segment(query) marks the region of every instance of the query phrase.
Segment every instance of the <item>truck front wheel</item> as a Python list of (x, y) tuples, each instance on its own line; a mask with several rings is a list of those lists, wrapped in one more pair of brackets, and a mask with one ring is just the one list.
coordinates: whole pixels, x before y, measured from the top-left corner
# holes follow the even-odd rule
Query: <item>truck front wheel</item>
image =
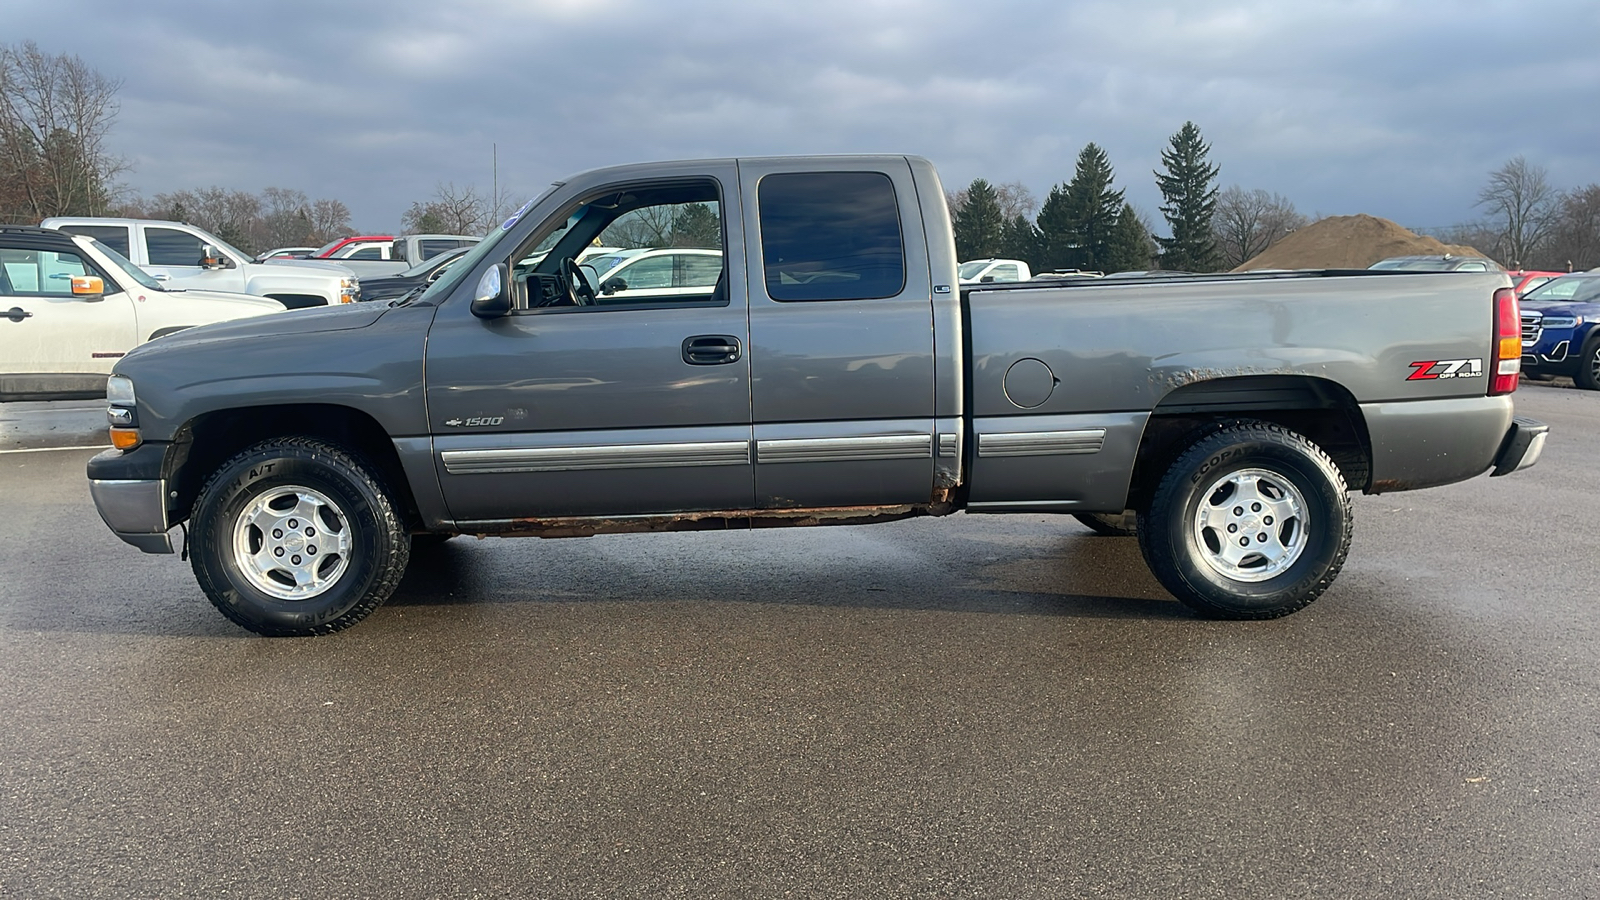
[(203, 592), (226, 617), (252, 632), (273, 636), (326, 635), (357, 623), (384, 602), (400, 580), (409, 558), (410, 536), (389, 493), (367, 465), (337, 446), (307, 438), (281, 438), (260, 443), (231, 458), (214, 472), (201, 491), (192, 516), (192, 567)]
[(1178, 599), (1202, 615), (1216, 618), (1261, 619), (1285, 616), (1311, 603), (1332, 583), (1347, 556), (1354, 518), (1343, 478), (1334, 463), (1318, 446), (1298, 433), (1265, 422), (1241, 422), (1218, 429), (1184, 451), (1164, 476), (1138, 529), (1141, 552), (1158, 580)]

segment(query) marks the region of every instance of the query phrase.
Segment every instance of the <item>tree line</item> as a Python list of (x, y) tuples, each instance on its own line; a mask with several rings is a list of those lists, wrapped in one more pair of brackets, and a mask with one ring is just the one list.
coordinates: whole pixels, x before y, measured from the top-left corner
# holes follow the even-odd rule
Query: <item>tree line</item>
[(1248, 191), (1236, 185), (1221, 191), (1217, 186), (1219, 166), (1209, 160), (1210, 147), (1195, 124), (1187, 121), (1171, 138), (1161, 154), (1162, 169), (1153, 173), (1163, 200), (1160, 210), (1170, 236), (1161, 236), (1115, 186), (1115, 172), (1105, 151), (1092, 141), (1079, 153), (1072, 179), (1053, 186), (1041, 207), (1021, 184), (993, 185), (981, 177), (947, 198), (951, 209), (958, 257), (963, 260), (997, 257), (1025, 260), (1035, 272), (1085, 271), (1112, 272), (1157, 269), (1190, 272), (1212, 272), (1236, 267), (1308, 221), (1285, 198), (1259, 189)]

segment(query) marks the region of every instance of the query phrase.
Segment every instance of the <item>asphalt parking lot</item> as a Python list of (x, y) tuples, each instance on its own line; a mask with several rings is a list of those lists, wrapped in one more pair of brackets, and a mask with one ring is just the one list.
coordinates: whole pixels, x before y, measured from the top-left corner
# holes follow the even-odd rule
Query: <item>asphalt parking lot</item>
[(1600, 398), (1561, 384), (1519, 390), (1518, 411), (1553, 425), (1545, 457), (1531, 471), (1427, 491), (1358, 498), (1355, 545), (1340, 581), (1311, 607), (1286, 619), (1255, 623), (1199, 621), (1159, 589), (1130, 539), (1097, 537), (1064, 516), (968, 516), (861, 527), (508, 541), (459, 539), (416, 561), (395, 597), (357, 628), (323, 639), (264, 640), (235, 628), (212, 609), (177, 556), (146, 556), (116, 540), (96, 517), (82, 470), (93, 449), (42, 449), (93, 438), (93, 405), (0, 405), (0, 799), (0, 897), (1044, 897), (1327, 898), (1600, 897), (1600, 613), (1596, 609)]

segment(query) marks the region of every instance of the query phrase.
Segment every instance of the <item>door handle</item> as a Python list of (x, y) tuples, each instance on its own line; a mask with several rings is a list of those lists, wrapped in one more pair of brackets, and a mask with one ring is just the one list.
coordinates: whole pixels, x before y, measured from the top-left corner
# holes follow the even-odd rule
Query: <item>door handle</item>
[(741, 344), (737, 337), (729, 335), (704, 335), (686, 338), (682, 344), (682, 359), (690, 365), (717, 365), (737, 362), (741, 357)]
[(158, 281), (169, 281), (172, 277), (166, 273), (156, 273), (151, 275), (152, 279)]
[(13, 307), (4, 314), (7, 318), (14, 322), (20, 322), (24, 319), (35, 315), (30, 311), (26, 311), (19, 307)]

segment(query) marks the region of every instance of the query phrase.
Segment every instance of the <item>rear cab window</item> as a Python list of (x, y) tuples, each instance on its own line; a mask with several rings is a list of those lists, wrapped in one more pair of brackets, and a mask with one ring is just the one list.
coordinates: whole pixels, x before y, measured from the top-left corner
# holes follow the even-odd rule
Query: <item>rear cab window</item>
[(758, 189), (758, 208), (765, 283), (768, 296), (780, 302), (864, 300), (897, 297), (906, 287), (906, 266), (904, 241), (894, 184), (887, 175), (875, 172), (819, 172), (811, 173), (777, 173), (761, 178)]
[(130, 227), (125, 225), (66, 225), (58, 229), (65, 232), (90, 237), (115, 250), (124, 257), (130, 257)]

